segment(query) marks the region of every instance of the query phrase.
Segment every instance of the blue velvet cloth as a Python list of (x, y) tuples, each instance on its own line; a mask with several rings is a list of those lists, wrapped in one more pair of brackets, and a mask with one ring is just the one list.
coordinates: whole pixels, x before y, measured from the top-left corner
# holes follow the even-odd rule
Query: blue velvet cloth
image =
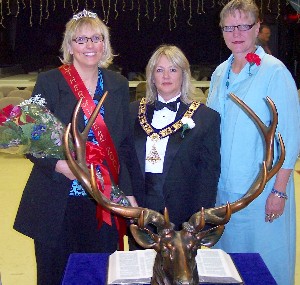
[[(106, 285), (106, 279), (109, 254), (87, 254), (71, 254), (67, 265), (62, 285)], [(258, 253), (232, 253), (230, 255), (242, 277), (244, 284), (251, 285), (275, 285), (277, 284), (260, 256)], [(213, 283), (208, 285), (214, 285)]]

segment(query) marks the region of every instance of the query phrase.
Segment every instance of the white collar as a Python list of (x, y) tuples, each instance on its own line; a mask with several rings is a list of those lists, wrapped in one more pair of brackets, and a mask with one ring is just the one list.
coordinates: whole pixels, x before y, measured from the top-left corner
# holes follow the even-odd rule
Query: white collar
[(163, 97), (159, 94), (157, 95), (158, 99), (158, 101), (160, 101), (166, 103), (172, 102), (177, 100), (177, 97), (178, 99), (181, 95), (181, 91), (178, 95), (172, 98), (168, 101), (165, 101)]

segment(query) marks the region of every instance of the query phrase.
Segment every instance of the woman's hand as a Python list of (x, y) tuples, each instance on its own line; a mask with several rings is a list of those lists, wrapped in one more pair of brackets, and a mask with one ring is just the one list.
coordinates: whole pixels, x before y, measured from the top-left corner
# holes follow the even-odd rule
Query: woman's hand
[(285, 205), (285, 199), (283, 198), (281, 198), (272, 193), (270, 193), (268, 197), (266, 202), (265, 213), (265, 221), (268, 222), (273, 222), (273, 220), (279, 218), (283, 213)]
[[(273, 222), (273, 220), (279, 218), (283, 213), (285, 205), (285, 198), (281, 198), (277, 195), (273, 193), (270, 193), (267, 199), (265, 209), (265, 221), (268, 222)], [(280, 169), (277, 174), (273, 188), (280, 192), (285, 193), (286, 193), (286, 187), (289, 180), (291, 174), (293, 170), (291, 169)]]
[(66, 160), (58, 160), (55, 168), (55, 171), (62, 174), (67, 177), (67, 178), (71, 180), (75, 180), (76, 178), (70, 169)]

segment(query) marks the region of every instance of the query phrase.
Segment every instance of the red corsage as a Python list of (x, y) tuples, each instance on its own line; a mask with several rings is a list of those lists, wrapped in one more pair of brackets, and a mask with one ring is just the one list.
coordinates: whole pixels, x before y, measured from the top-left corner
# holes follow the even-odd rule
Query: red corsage
[(255, 65), (259, 66), (261, 62), (261, 59), (257, 54), (253, 53), (248, 53), (245, 58), (246, 58), (246, 59), (249, 63), (250, 64), (249, 67), (249, 76), (251, 76), (252, 75), (250, 71), (252, 65), (257, 64)]
[(245, 58), (246, 58), (246, 60), (251, 64), (249, 65), (257, 64), (255, 65), (259, 66), (261, 62), (261, 59), (257, 54), (253, 53), (248, 53)]

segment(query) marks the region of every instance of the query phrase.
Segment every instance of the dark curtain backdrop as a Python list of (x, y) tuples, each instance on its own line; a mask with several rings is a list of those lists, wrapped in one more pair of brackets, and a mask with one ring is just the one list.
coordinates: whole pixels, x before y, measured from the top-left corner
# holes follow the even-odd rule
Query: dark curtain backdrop
[[(151, 54), (157, 46), (164, 43), (177, 45), (183, 50), (192, 65), (197, 65), (215, 67), (229, 56), (229, 52), (223, 41), (219, 25), (219, 14), (222, 6), (218, 5), (219, 1), (203, 1), (204, 7), (196, 5), (202, 1), (193, 1), (192, 11), (189, 6), (190, 1), (177, 1), (177, 8), (171, 5), (172, 1), (162, 0), (155, 0), (95, 1), (95, 8), (92, 1), (55, 1), (55, 10), (52, 1), (32, 1), (32, 14), (29, 6), (23, 7), (21, 0), (18, 17), (14, 17), (16, 10), (11, 8), (11, 15), (5, 15), (3, 22), (4, 27), (0, 25), (0, 64), (15, 63), (21, 64), (25, 72), (48, 68), (59, 65), (60, 46), (66, 22), (72, 17), (73, 13), (70, 2), (74, 4), (73, 9), (83, 10), (87, 2), (89, 9), (95, 12), (103, 19), (109, 19), (107, 24), (110, 28), (112, 45), (117, 56), (114, 63), (122, 67), (123, 74), (127, 76), (129, 71), (143, 72)], [(271, 26), (272, 33), (271, 46), (274, 51), (274, 55), (281, 59), (293, 73), (295, 64), (299, 56), (299, 22), (289, 20), (288, 14), (296, 14), (295, 10), (283, 0), (280, 8), (280, 16), (277, 7), (278, 1), (264, 1), (258, 0), (257, 2), (262, 9), (262, 20)], [(11, 7), (17, 0), (11, 0)], [(111, 6), (108, 14), (108, 2)], [(103, 2), (106, 8), (101, 7)], [(295, 38), (298, 42), (295, 45)]]
[[(221, 35), (218, 25), (219, 17), (219, 8), (208, 7), (203, 14), (193, 13), (192, 17), (190, 21), (190, 26), (187, 22), (190, 16), (188, 6), (183, 10), (183, 5), (178, 5), (177, 17), (170, 22), (168, 1), (161, 1), (162, 6), (159, 13), (159, 7), (157, 7), (157, 15), (155, 20), (153, 7), (149, 0), (148, 18), (146, 15), (145, 5), (141, 5), (139, 23), (137, 19), (138, 11), (137, 4), (132, 11), (130, 6), (126, 6), (126, 10), (118, 9), (119, 14), (115, 19), (116, 13), (111, 8), (108, 24), (111, 34), (111, 42), (116, 55), (114, 62), (122, 67), (125, 74), (131, 71), (143, 72), (145, 68), (147, 61), (156, 47), (163, 43), (174, 44), (180, 47), (185, 53), (192, 64), (204, 63), (208, 64), (221, 62), (223, 41), (220, 37)], [(54, 64), (59, 64), (57, 58), (60, 54), (59, 50), (66, 22), (72, 17), (72, 13), (70, 9), (64, 9), (61, 2), (57, 1), (56, 12), (50, 12), (49, 18), (39, 23), (39, 17), (32, 18), (33, 26), (29, 26), (30, 11), (28, 9), (23, 11), (17, 18), (17, 32), (15, 50), (14, 52), (16, 61), (22, 61), (26, 70), (36, 68), (40, 65), (42, 66)], [(102, 19), (106, 17), (102, 9), (96, 8), (90, 10), (94, 10)], [(39, 10), (38, 5), (34, 10)]]

